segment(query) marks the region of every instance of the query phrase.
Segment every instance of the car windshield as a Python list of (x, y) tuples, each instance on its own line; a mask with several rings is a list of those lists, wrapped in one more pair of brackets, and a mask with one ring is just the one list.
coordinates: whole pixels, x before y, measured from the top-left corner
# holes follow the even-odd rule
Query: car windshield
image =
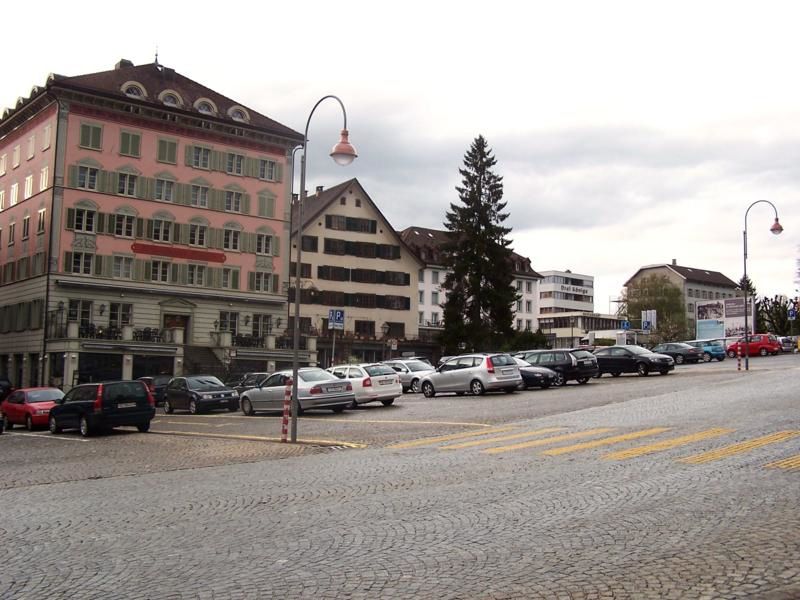
[(386, 375), (397, 374), (392, 368), (387, 365), (369, 365), (364, 367), (364, 370), (371, 376)]
[(217, 378), (213, 376), (204, 376), (200, 377), (191, 377), (187, 378), (187, 385), (189, 389), (198, 390), (210, 389), (220, 387), (224, 387), (224, 384)]
[(651, 351), (639, 346), (630, 345), (624, 347), (634, 354), (641, 355), (653, 353)]
[(427, 364), (421, 361), (410, 361), (405, 363), (409, 370), (413, 372), (431, 370), (434, 368), (429, 364)]
[(312, 369), (305, 371), (299, 371), (298, 375), (301, 380), (305, 382), (327, 381), (332, 380), (338, 380), (338, 378), (330, 373), (321, 369)]
[(57, 400), (63, 397), (64, 393), (60, 390), (56, 389), (48, 389), (46, 390), (39, 390), (28, 392), (26, 402), (31, 403), (51, 401)]

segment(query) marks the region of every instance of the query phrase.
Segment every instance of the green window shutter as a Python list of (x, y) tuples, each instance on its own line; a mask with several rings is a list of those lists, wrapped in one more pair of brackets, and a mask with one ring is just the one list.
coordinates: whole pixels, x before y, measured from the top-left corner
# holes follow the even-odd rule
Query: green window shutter
[(213, 267), (209, 267), (206, 269), (207, 277), (207, 287), (214, 288), (221, 288), (220, 280), (221, 282), (221, 269)]
[(133, 268), (133, 279), (137, 281), (141, 281), (144, 279), (145, 267), (146, 264), (144, 260), (138, 259), (134, 259)]
[(193, 166), (193, 159), (194, 145), (185, 145), (185, 164), (188, 166)]
[[(171, 241), (174, 243), (181, 243), (181, 241), (185, 239), (181, 237), (181, 225), (174, 223), (172, 227), (172, 237)], [(189, 241), (187, 237), (184, 242)]]
[(267, 217), (267, 196), (259, 194), (258, 197), (258, 216), (263, 217)]
[(271, 282), (272, 286), (270, 291), (274, 293), (277, 293), (279, 289), (279, 278), (278, 274), (273, 274), (271, 277)]
[(131, 142), (131, 134), (125, 131), (121, 132), (120, 147), (120, 154), (130, 154)]
[(282, 163), (276, 161), (275, 166), (275, 181), (280, 182), (283, 180), (283, 167)]
[(222, 171), (226, 171), (226, 153), (220, 151), (212, 150), (210, 158), (210, 170)]
[(77, 187), (78, 177), (78, 166), (74, 165), (68, 168), (68, 186), (73, 188)]
[(225, 201), (225, 191), (217, 189), (210, 189), (209, 192), (209, 208), (220, 211), (224, 211)]
[(116, 214), (108, 214), (106, 222), (106, 234), (114, 235), (116, 231)]
[(74, 230), (75, 224), (75, 208), (68, 208), (67, 211), (66, 229), (70, 230)]
[(102, 275), (105, 277), (110, 278), (112, 277), (113, 263), (113, 257), (107, 257), (103, 260), (102, 271)]
[(185, 285), (188, 283), (188, 264), (179, 264), (178, 267), (178, 283)]
[(239, 271), (238, 269), (234, 269), (231, 273), (231, 285), (232, 289), (238, 290), (239, 288)]
[(116, 172), (107, 172), (104, 190), (106, 193), (113, 194), (118, 194), (119, 174)]
[(97, 189), (100, 191), (108, 191), (108, 177), (109, 175), (107, 171), (103, 170), (99, 170), (98, 174), (97, 183)]
[(259, 160), (249, 157), (245, 157), (245, 175), (252, 177), (258, 177), (259, 171)]
[(189, 205), (191, 197), (191, 186), (188, 184), (175, 184), (175, 202), (182, 205)]
[(106, 214), (99, 211), (96, 215), (95, 231), (98, 233), (104, 233), (106, 224)]
[(142, 199), (152, 199), (154, 195), (150, 194), (148, 196), (148, 187), (152, 184), (153, 180), (149, 178), (141, 177), (143, 176), (137, 176), (136, 179), (135, 189), (136, 197)]
[(153, 233), (154, 225), (152, 220), (147, 218), (146, 223), (146, 239), (148, 239), (152, 240), (153, 238)]
[(250, 194), (244, 193), (242, 201), (242, 214), (250, 215), (251, 198)]
[[(188, 244), (190, 240), (190, 224), (180, 224), (176, 229), (176, 242), (179, 238), (183, 244)], [(179, 237), (178, 236), (178, 229), (180, 230)]]
[(174, 263), (170, 265), (170, 283), (179, 283), (179, 265)]
[(213, 247), (217, 249), (223, 249), (224, 241), (224, 231), (220, 229), (213, 229), (214, 234), (213, 239)]
[(280, 246), (281, 242), (280, 237), (276, 236), (272, 236), (271, 245), (273, 253), (273, 256), (280, 256)]
[(173, 164), (177, 164), (177, 142), (168, 142), (167, 161), (168, 162)]
[(101, 275), (103, 268), (103, 257), (99, 255), (94, 255), (94, 275)]
[(275, 197), (267, 197), (266, 216), (270, 218), (274, 218), (275, 214)]
[(91, 126), (91, 148), (102, 149), (102, 127), (98, 126)]
[(248, 272), (248, 289), (249, 291), (253, 291), (255, 287), (255, 272)]
[(89, 147), (91, 143), (91, 129), (89, 125), (82, 124), (80, 131), (80, 146), (85, 147)]
[(131, 134), (131, 154), (134, 156), (140, 156), (141, 138), (140, 134)]
[(241, 248), (243, 252), (255, 252), (255, 234), (247, 232), (242, 232), (241, 237)]
[(150, 261), (146, 261), (144, 265), (144, 280), (149, 282), (152, 278), (152, 262)]
[(144, 219), (142, 218), (136, 218), (136, 231), (135, 236), (140, 239), (144, 237)]
[(63, 272), (67, 273), (71, 272), (73, 256), (73, 252), (65, 252), (64, 257), (64, 262), (62, 270)]
[(167, 140), (158, 139), (157, 144), (157, 161), (164, 162), (166, 161), (167, 153)]

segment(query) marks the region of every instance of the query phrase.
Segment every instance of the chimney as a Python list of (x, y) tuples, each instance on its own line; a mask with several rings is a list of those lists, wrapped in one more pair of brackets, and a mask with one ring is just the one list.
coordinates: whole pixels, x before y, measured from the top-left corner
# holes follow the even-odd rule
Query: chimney
[(324, 186), (318, 185), (320, 186), (316, 186), (316, 194), (318, 195), (322, 193), (324, 188)]
[(120, 60), (115, 66), (115, 70), (119, 70), (123, 68), (130, 68), (134, 66), (133, 62), (127, 59), (120, 59)]
[(672, 262), (672, 266), (677, 266), (676, 258), (675, 260), (673, 257)]

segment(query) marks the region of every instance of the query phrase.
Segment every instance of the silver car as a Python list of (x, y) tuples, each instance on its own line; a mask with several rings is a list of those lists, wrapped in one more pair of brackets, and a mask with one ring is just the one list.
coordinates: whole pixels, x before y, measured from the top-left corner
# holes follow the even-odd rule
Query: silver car
[(523, 383), (519, 368), (511, 355), (504, 353), (471, 353), (450, 358), (442, 364), (432, 373), (422, 379), (420, 386), (425, 397), (434, 397), (437, 393), (450, 392), (462, 395), (468, 392), (474, 395), (481, 395), (487, 391), (503, 390), (507, 393), (512, 393)]
[[(305, 367), (298, 370), (298, 397), (300, 414), (309, 409), (326, 408), (338, 414), (355, 400), (351, 382), (340, 380), (323, 369), (315, 367)], [(282, 411), (287, 387), (292, 377), (292, 369), (275, 372), (256, 387), (246, 390), (240, 398), (240, 405), (243, 413), (249, 416), (258, 411)]]
[(394, 359), (383, 362), (390, 367), (399, 375), (404, 394), (409, 391), (415, 393), (419, 393), (421, 379), (435, 371), (434, 367), (431, 364), (418, 359)]

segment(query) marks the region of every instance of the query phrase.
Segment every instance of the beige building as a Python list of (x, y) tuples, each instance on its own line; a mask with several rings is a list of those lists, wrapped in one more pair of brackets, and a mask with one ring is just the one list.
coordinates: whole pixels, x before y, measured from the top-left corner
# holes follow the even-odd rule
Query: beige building
[[(355, 357), (359, 360), (372, 361), (399, 355), (403, 352), (431, 354), (418, 339), (418, 271), (423, 265), (406, 245), (357, 180), (352, 179), (326, 190), (320, 187), (306, 199), (303, 211), (300, 299), (301, 331), (318, 336), (318, 360), (323, 367)], [(335, 349), (333, 330), (329, 329), (328, 316), (331, 309), (344, 311), (344, 331), (336, 331)], [(296, 227), (293, 228), (291, 274), (296, 271)], [(293, 325), (294, 282), (290, 289), (290, 330)]]

